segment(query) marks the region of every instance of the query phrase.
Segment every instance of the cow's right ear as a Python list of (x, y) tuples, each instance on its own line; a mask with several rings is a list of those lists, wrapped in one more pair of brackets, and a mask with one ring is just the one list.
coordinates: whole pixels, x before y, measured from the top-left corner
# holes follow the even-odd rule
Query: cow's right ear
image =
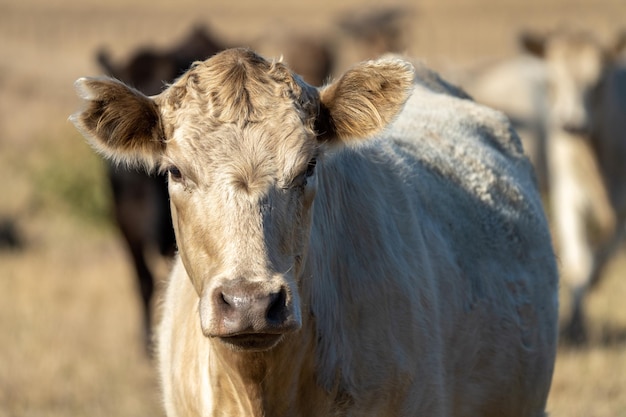
[(136, 166), (141, 165), (149, 169), (154, 168), (165, 148), (164, 134), (159, 109), (154, 100), (112, 78), (105, 77), (101, 78), (82, 78), (76, 81), (75, 85), (79, 96), (84, 99), (86, 103), (84, 108), (70, 117), (71, 121), (97, 151), (107, 158), (115, 162)]
[(524, 31), (519, 36), (519, 43), (523, 51), (524, 51), (542, 59), (545, 55), (546, 37), (537, 33), (535, 33)]
[(320, 108), (316, 123), (319, 141), (336, 144), (357, 143), (363, 139), (373, 136), (387, 126), (400, 112), (411, 93), (415, 74), (414, 68), (409, 62), (394, 56), (387, 56), (376, 60), (368, 61), (357, 64), (347, 71), (334, 82), (321, 88), (319, 92)]

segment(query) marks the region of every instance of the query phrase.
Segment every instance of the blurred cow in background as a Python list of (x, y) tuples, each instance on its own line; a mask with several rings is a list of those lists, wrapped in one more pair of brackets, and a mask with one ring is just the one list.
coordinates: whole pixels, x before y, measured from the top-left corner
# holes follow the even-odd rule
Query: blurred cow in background
[(413, 15), (412, 11), (402, 8), (388, 8), (390, 9), (370, 10), (363, 13), (351, 14), (345, 16), (339, 20), (339, 24), (340, 30), (359, 42), (363, 48), (365, 55), (373, 54), (376, 55), (383, 54), (387, 52), (401, 52), (407, 45), (407, 19)]
[(5, 250), (18, 250), (23, 248), (25, 243), (23, 236), (16, 220), (13, 217), (8, 216), (4, 217), (0, 217), (0, 251)]
[(113, 63), (107, 51), (103, 49), (98, 52), (97, 60), (106, 73), (124, 82), (130, 82), (132, 86), (145, 94), (155, 95), (161, 92), (167, 83), (171, 82), (189, 68), (192, 63), (205, 57), (209, 57), (229, 46), (219, 40), (204, 26), (196, 26), (183, 40), (166, 50), (160, 50), (148, 47), (142, 47), (129, 58), (126, 63), (121, 65)]
[(353, 64), (364, 60), (376, 58), (386, 53), (402, 53), (406, 49), (409, 30), (408, 19), (412, 14), (410, 10), (402, 8), (381, 8), (363, 12), (346, 12), (337, 19), (336, 24), (327, 33), (309, 32), (291, 29), (282, 24), (275, 25), (262, 35), (251, 42), (252, 47), (263, 55), (269, 57), (282, 57), (282, 61), (288, 65), (308, 83), (315, 86), (320, 86), (329, 81), (331, 77), (340, 74)]
[(282, 61), (293, 67), (302, 78), (311, 85), (320, 86), (331, 77), (336, 67), (336, 56), (335, 49), (331, 38), (301, 31), (296, 32), (286, 31), (282, 26), (278, 25), (271, 28), (265, 33), (253, 41), (254, 48), (260, 51), (266, 56), (282, 57)]
[(411, 37), (411, 20), (414, 16), (413, 10), (400, 7), (382, 8), (346, 13), (337, 20), (337, 32), (333, 37), (333, 42), (336, 46), (337, 54), (336, 73), (340, 73), (346, 70), (356, 62), (375, 58), (387, 53), (405, 53)]
[[(176, 249), (165, 176), (157, 173), (150, 175), (141, 170), (120, 166), (110, 165), (108, 175), (112, 189), (115, 218), (132, 258), (142, 303), (143, 324), (146, 346), (150, 350), (152, 322), (151, 305), (155, 287), (155, 274), (154, 267), (147, 254), (151, 249), (158, 249), (158, 253), (171, 259)], [(357, 60), (372, 58), (386, 52), (398, 52), (404, 49), (404, 39), (401, 34), (406, 30), (406, 14), (398, 10), (381, 9), (367, 14), (344, 18), (339, 25), (340, 29), (327, 34), (295, 33), (273, 31), (251, 42), (255, 48), (267, 56), (281, 56), (285, 62), (309, 84), (319, 86), (332, 77), (343, 52), (339, 40), (349, 38), (352, 43), (347, 48), (354, 52), (355, 45), (359, 45)], [(147, 95), (156, 95), (183, 73), (196, 61), (203, 60), (230, 46), (223, 42), (204, 26), (197, 26), (182, 41), (165, 50), (143, 47), (136, 52), (123, 64), (115, 64), (105, 50), (98, 51), (97, 60), (106, 74), (120, 80)]]
[(590, 33), (562, 29), (548, 34), (524, 33), (520, 36), (520, 44), (524, 53), (514, 57), (478, 66), (469, 71), (460, 71), (453, 77), (475, 100), (505, 112), (522, 138), (526, 152), (533, 163), (539, 184), (547, 203), (559, 256), (563, 278), (572, 295), (571, 308), (564, 320), (561, 339), (567, 343), (584, 343), (587, 339), (584, 309), (584, 297), (601, 276), (605, 265), (619, 247), (624, 233), (624, 213), (626, 209), (626, 124), (626, 63), (625, 52), (626, 36), (622, 35), (614, 48), (603, 47)]
[(549, 169), (551, 214), (564, 282), (569, 285), (572, 295), (572, 306), (563, 328), (562, 337), (566, 342), (583, 343), (588, 337), (585, 324), (584, 301), (586, 294), (599, 280), (608, 261), (620, 246), (624, 236), (626, 208), (626, 105), (626, 61), (623, 56), (624, 41), (619, 42), (617, 48), (604, 48), (590, 33), (568, 30), (559, 30), (546, 35), (524, 34), (521, 41), (526, 50), (545, 61), (548, 76), (550, 108), (547, 127), (548, 137), (547, 157)]
[[(171, 217), (166, 178), (163, 174), (154, 173), (150, 175), (140, 170), (122, 165), (109, 165), (108, 176), (112, 190), (114, 213), (117, 224), (126, 243), (132, 259), (142, 303), (143, 325), (146, 347), (150, 349), (152, 324), (151, 303), (155, 289), (155, 267), (147, 255), (150, 249), (158, 249), (158, 253), (169, 258), (174, 255), (176, 246)], [(151, 48), (142, 48), (131, 56), (125, 64), (114, 64), (106, 51), (102, 50), (98, 53), (98, 62), (107, 74), (132, 86), (147, 95), (156, 95), (169, 83), (187, 70), (194, 61), (209, 57), (227, 47), (204, 27), (196, 27), (181, 42), (166, 50), (159, 50)]]

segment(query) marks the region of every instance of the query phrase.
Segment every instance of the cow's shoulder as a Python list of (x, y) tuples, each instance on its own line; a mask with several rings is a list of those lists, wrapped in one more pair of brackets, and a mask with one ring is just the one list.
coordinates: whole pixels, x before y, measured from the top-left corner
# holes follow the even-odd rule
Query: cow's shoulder
[[(413, 93), (407, 102), (403, 111), (387, 131), (388, 136), (410, 143), (417, 147), (416, 156), (429, 164), (449, 164), (456, 170), (470, 169), (475, 171), (481, 165), (489, 165), (496, 170), (503, 171), (519, 168), (522, 174), (532, 174), (532, 169), (525, 155), (520, 139), (506, 116), (501, 112), (476, 102), (460, 88), (445, 80), (435, 72), (422, 65), (417, 64)], [(472, 160), (482, 162), (472, 165)]]
[[(497, 245), (515, 241), (520, 244), (509, 249), (519, 252), (533, 247), (534, 236), (543, 234), (546, 224), (533, 168), (523, 149), (520, 139), (504, 114), (476, 102), (434, 73), (418, 67), (414, 89), (401, 114), (385, 133), (403, 155), (410, 154), (415, 162), (412, 168), (420, 185), (417, 190), (427, 190), (429, 195), (423, 198), (431, 201), (425, 206), (432, 217), (432, 223), (440, 225), (449, 236), (446, 224), (458, 225), (459, 240), (472, 236), (466, 244), (471, 247), (471, 239), (485, 239)], [(505, 257), (513, 255), (502, 249)], [(431, 190), (437, 190), (433, 196)]]

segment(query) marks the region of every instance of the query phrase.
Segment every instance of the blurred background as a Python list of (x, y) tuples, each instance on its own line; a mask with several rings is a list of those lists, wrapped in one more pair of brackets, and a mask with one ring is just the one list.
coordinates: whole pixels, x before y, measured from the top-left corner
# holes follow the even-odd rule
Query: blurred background
[[(167, 61), (196, 33), (202, 33), (206, 48), (209, 37), (218, 47), (249, 46), (268, 56), (284, 55), (286, 61), (307, 71), (311, 64), (299, 60), (293, 51), (308, 51), (311, 44), (322, 48), (315, 65), (328, 58), (329, 64), (312, 75), (328, 79), (356, 61), (390, 50), (410, 54), (459, 83), (475, 69), (519, 55), (518, 36), (523, 30), (547, 31), (570, 24), (587, 30), (608, 46), (626, 26), (625, 0), (445, 0), (393, 1), (367, 0), (319, 1), (185, 0), (112, 0), (95, 2), (91, 0), (0, 0), (0, 176), (3, 180), (0, 189), (0, 417), (163, 416), (153, 362), (146, 353), (144, 321), (135, 268), (116, 222), (108, 167), (89, 148), (67, 119), (81, 105), (72, 86), (77, 77), (114, 73), (121, 78), (128, 77), (141, 87), (125, 65), (141, 51), (155, 62)], [(606, 269), (603, 278), (585, 300), (589, 336), (584, 346), (560, 346), (548, 410), (552, 417), (626, 417), (626, 258), (621, 247)], [(152, 302), (158, 305), (158, 295), (168, 268), (167, 250), (156, 244), (141, 249), (154, 277), (156, 295)], [(147, 209), (136, 214), (135, 224), (157, 214)], [(146, 202), (141, 189), (134, 198)], [(570, 302), (564, 290), (563, 309)]]

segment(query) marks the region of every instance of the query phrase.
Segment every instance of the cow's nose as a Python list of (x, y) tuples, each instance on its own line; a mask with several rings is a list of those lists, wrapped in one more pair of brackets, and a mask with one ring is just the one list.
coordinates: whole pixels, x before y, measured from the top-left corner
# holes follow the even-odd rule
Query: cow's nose
[(219, 323), (218, 330), (215, 335), (220, 337), (251, 333), (283, 333), (290, 319), (291, 313), (287, 301), (287, 290), (282, 286), (275, 290), (268, 290), (261, 285), (245, 284), (218, 287), (215, 291), (213, 301), (216, 315)]
[(286, 304), (286, 298), (284, 290), (276, 292), (262, 292), (250, 293), (246, 291), (239, 291), (236, 289), (222, 290), (217, 302), (219, 308), (225, 316), (235, 319), (249, 317), (253, 323), (258, 321), (262, 325), (265, 320), (268, 325), (280, 323), (284, 315)]

